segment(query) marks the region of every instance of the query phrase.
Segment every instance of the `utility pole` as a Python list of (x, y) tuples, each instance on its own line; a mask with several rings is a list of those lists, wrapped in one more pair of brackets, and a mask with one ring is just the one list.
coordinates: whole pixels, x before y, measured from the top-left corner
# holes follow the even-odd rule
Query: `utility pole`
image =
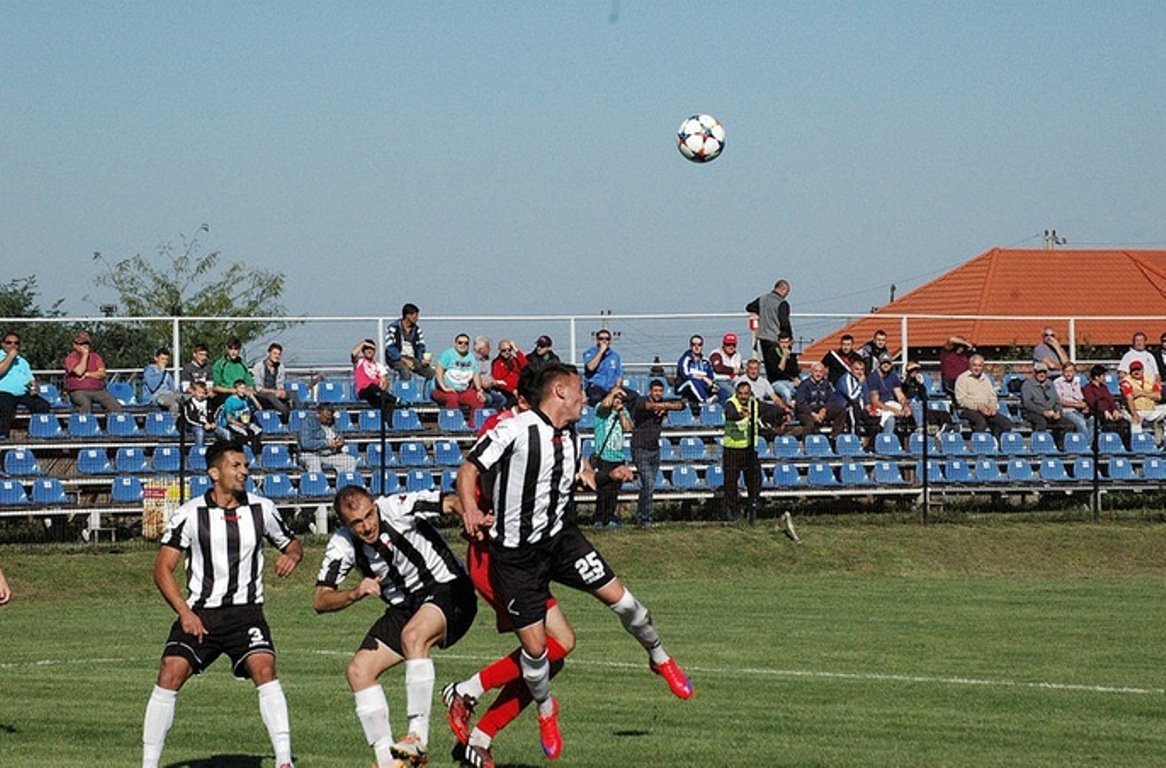
[(1056, 230), (1044, 230), (1044, 241), (1046, 250), (1053, 250), (1056, 246), (1065, 244), (1068, 242), (1066, 237), (1058, 236)]

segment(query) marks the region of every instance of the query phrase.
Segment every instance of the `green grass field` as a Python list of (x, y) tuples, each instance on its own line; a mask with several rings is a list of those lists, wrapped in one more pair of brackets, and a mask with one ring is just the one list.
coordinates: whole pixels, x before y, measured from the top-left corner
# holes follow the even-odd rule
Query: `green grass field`
[[(949, 523), (928, 526), (863, 518), (815, 518), (801, 522), (804, 544), (795, 548), (767, 526), (688, 525), (597, 533), (593, 538), (629, 586), (651, 607), (668, 647), (693, 676), (697, 696), (682, 703), (646, 667), (644, 653), (608, 610), (586, 595), (561, 595), (578, 634), (578, 647), (555, 684), (566, 745), (561, 766), (996, 766), (1161, 766), (1166, 760), (1166, 525), (1134, 518), (1097, 524), (984, 517), (973, 524)], [(150, 583), (153, 548), (135, 543), (86, 549), (0, 548), (16, 598), (0, 612), (0, 766), (128, 766), (140, 762), (140, 724), (171, 614)], [(370, 600), (338, 614), (316, 616), (309, 605), (323, 540), (309, 539), (305, 561), (289, 581), (269, 579), (268, 615), (280, 650), (279, 669), (291, 709), (298, 768), (369, 765), (370, 761), (342, 673), (346, 660), (379, 608)], [(168, 766), (266, 768), (273, 762), (252, 686), (234, 680), (222, 660), (184, 688), (163, 761)], [(453, 649), (436, 654), (438, 685), (464, 675), (515, 645), (482, 614), (468, 636)], [(498, 738), (493, 753), (501, 766), (542, 766), (532, 715), (526, 715)], [(451, 740), (438, 702), (431, 729), (431, 765), (448, 765)], [(396, 669), (384, 679), (397, 731), (405, 724), (402, 670)]]

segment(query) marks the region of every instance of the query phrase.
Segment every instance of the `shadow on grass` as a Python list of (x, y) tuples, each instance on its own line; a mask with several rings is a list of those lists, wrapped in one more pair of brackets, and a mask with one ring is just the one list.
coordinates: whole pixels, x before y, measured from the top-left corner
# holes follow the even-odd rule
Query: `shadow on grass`
[(229, 755), (215, 755), (202, 759), (167, 764), (166, 768), (261, 768), (262, 760), (261, 756), (233, 754)]

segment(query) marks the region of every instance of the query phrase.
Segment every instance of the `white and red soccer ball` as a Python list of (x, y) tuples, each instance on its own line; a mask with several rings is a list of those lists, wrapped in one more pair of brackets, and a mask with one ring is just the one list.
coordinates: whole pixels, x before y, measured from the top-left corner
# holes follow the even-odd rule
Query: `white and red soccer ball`
[(725, 131), (723, 125), (714, 117), (703, 114), (696, 114), (684, 120), (678, 130), (678, 149), (685, 158), (696, 163), (705, 163), (716, 159), (721, 153), (725, 145)]

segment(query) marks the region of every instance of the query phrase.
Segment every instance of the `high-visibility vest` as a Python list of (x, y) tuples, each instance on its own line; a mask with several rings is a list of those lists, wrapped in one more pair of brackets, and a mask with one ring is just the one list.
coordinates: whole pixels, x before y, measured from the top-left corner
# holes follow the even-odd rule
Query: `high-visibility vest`
[(723, 444), (724, 448), (751, 448), (755, 443), (758, 432), (758, 408), (756, 398), (750, 397), (747, 404), (742, 403), (735, 394), (726, 403), (731, 403), (739, 414), (745, 414), (740, 418), (734, 421), (729, 419), (726, 411), (726, 417)]

